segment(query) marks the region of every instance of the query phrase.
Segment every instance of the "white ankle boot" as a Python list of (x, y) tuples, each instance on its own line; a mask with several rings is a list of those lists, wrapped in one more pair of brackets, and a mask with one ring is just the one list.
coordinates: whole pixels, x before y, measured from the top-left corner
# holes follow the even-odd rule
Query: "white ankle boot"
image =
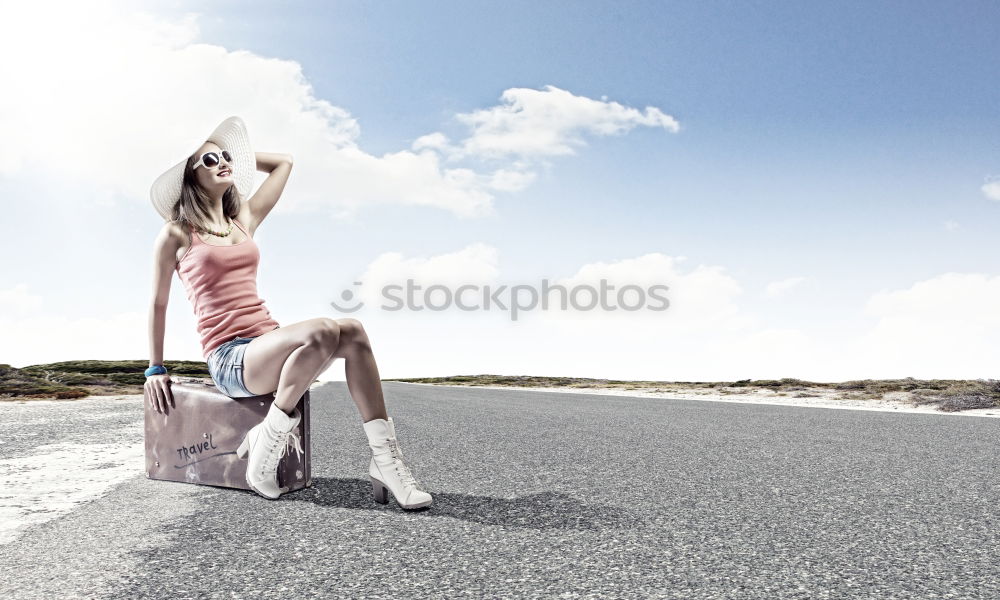
[(237, 456), (242, 459), (249, 457), (246, 473), (246, 481), (251, 488), (262, 496), (273, 499), (288, 491), (287, 487), (278, 487), (276, 470), (279, 462), (286, 453), (287, 447), (291, 443), (300, 457), (303, 451), (299, 437), (292, 431), (300, 422), (301, 414), (297, 407), (290, 416), (272, 402), (264, 421), (251, 428), (237, 450)]
[(373, 453), (369, 469), (369, 474), (375, 501), (384, 504), (388, 502), (387, 491), (391, 491), (398, 504), (405, 509), (410, 509), (428, 506), (432, 503), (431, 495), (419, 489), (419, 484), (403, 461), (403, 455), (396, 439), (392, 417), (387, 420), (377, 419), (362, 423)]

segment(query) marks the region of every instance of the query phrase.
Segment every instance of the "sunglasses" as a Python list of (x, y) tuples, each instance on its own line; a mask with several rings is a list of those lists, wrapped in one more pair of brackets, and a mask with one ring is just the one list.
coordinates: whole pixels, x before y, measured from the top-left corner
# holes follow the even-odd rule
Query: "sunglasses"
[[(200, 166), (204, 166), (207, 168), (211, 168), (219, 165), (221, 161), (219, 154), (213, 151), (203, 153), (198, 162), (193, 167), (194, 170)], [(221, 150), (221, 158), (230, 163), (232, 162), (232, 158), (230, 154), (227, 150)]]

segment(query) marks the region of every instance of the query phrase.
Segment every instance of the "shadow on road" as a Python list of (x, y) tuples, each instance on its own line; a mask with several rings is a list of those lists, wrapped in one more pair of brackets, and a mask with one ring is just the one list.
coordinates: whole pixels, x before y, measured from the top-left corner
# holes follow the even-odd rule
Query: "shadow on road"
[[(430, 507), (405, 512), (409, 514), (430, 517), (449, 517), (487, 525), (515, 527), (538, 530), (553, 529), (580, 529), (584, 530), (629, 528), (644, 524), (643, 520), (621, 507), (589, 503), (563, 492), (539, 492), (511, 498), (505, 498), (446, 492), (428, 489), (435, 501)], [(318, 477), (313, 479), (313, 486), (283, 495), (279, 501), (293, 501), (310, 502), (323, 507), (397, 511), (401, 510), (393, 499), (386, 506), (373, 502), (370, 483), (365, 479)]]

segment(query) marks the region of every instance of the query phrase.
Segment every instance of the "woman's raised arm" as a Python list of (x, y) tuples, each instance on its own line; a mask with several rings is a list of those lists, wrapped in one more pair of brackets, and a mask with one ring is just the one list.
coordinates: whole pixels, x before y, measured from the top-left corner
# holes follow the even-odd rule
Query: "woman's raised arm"
[(272, 209), (280, 197), (288, 179), (293, 163), (292, 154), (255, 152), (257, 170), (269, 173), (269, 175), (247, 202), (250, 214), (250, 226), (251, 235)]

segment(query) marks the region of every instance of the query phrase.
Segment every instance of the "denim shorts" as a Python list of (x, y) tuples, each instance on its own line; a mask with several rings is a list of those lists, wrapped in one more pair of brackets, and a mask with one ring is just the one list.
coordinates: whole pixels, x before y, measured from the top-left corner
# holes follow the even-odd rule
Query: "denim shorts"
[(255, 337), (235, 337), (234, 339), (224, 343), (214, 350), (207, 360), (208, 370), (218, 389), (224, 394), (233, 398), (255, 396), (247, 390), (244, 384), (243, 369), (243, 359), (247, 346)]
[[(207, 363), (210, 375), (219, 390), (231, 398), (255, 396), (244, 385), (244, 356), (248, 343), (260, 336), (242, 337), (237, 336), (233, 339), (220, 345), (209, 356)], [(273, 329), (280, 328), (280, 324)]]

